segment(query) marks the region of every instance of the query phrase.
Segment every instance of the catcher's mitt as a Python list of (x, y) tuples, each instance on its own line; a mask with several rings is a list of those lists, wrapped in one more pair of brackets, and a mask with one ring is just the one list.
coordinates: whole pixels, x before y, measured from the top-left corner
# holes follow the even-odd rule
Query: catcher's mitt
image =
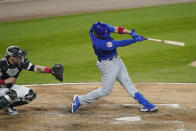
[(55, 64), (52, 68), (52, 75), (54, 75), (57, 80), (62, 81), (63, 81), (63, 73), (64, 69), (63, 65), (59, 64)]

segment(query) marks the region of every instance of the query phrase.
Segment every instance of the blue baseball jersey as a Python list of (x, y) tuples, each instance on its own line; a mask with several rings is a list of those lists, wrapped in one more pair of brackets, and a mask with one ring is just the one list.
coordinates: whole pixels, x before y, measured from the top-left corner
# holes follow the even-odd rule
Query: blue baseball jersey
[(108, 37), (105, 39), (101, 39), (96, 37), (93, 33), (92, 26), (89, 32), (90, 40), (91, 40), (94, 51), (98, 58), (98, 60), (105, 60), (114, 56), (117, 55), (117, 47), (121, 47), (129, 45), (136, 42), (136, 40), (134, 39), (128, 39), (117, 41), (113, 39), (113, 38), (109, 35), (115, 31), (114, 26), (111, 26), (107, 24), (107, 31)]

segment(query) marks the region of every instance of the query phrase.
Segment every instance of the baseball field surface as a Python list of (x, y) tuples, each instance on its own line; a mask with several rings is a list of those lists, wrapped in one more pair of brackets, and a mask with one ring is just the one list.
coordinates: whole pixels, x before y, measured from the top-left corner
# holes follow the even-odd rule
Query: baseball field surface
[[(59, 0), (0, 0), (0, 56), (4, 56), (7, 46), (16, 45), (27, 50), (29, 59), (31, 63), (51, 67), (58, 62), (64, 66), (64, 79), (63, 83), (59, 83), (51, 75), (45, 74), (41, 74), (23, 71), (18, 78), (17, 83), (33, 89), (37, 94), (37, 98), (29, 104), (17, 108), (20, 113), (16, 116), (9, 116), (4, 110), (0, 110), (0, 131), (76, 131), (87, 131), (100, 131), (104, 130), (119, 131), (196, 131), (196, 69), (195, 65), (196, 57), (196, 45), (195, 41), (196, 27), (196, 0), (173, 0), (169, 1), (157, 0), (143, 1), (131, 0), (131, 4), (129, 0), (116, 1), (102, 0), (98, 1), (92, 0), (77, 1)], [(71, 114), (70, 107), (75, 94), (82, 95), (101, 87), (101, 76), (96, 64), (97, 59), (95, 55), (88, 36), (89, 29), (95, 21), (101, 21), (112, 25), (121, 26), (130, 29), (135, 29), (138, 34), (153, 38), (184, 42), (186, 47), (181, 47), (157, 43), (150, 41), (146, 41), (118, 49), (119, 55), (124, 62), (131, 78), (137, 89), (150, 101), (161, 109), (155, 113), (143, 113), (139, 111), (139, 105), (134, 99), (129, 97), (127, 93), (121, 85), (116, 81), (112, 93), (90, 105), (80, 107), (76, 114)], [(121, 35), (113, 34), (112, 37), (118, 40), (131, 38), (130, 35)]]
[(151, 101), (160, 108), (159, 112), (153, 113), (143, 113), (139, 111), (139, 106), (134, 99), (130, 98), (125, 90), (117, 83), (115, 85), (112, 94), (109, 96), (105, 97), (90, 105), (81, 107), (76, 114), (72, 114), (70, 110), (70, 106), (72, 102), (72, 98), (74, 94), (82, 95), (97, 88), (101, 88), (101, 83), (88, 83), (80, 84), (55, 85), (35, 86), (27, 86), (37, 92), (37, 99), (28, 105), (19, 107), (19, 115), (15, 116), (8, 116), (4, 111), (0, 111), (0, 131), (26, 131), (28, 128), (28, 131), (76, 131), (117, 131), (121, 130), (126, 131), (196, 131), (196, 100), (195, 102), (196, 94), (196, 84), (164, 84), (140, 83), (136, 83), (136, 88), (140, 91)]

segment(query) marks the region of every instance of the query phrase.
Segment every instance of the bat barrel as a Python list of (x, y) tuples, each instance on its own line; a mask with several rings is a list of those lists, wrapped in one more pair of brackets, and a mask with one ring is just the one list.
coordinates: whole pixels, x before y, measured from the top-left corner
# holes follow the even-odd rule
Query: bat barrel
[(149, 40), (161, 43), (166, 44), (178, 46), (184, 46), (186, 45), (182, 42), (173, 41), (167, 40), (163, 40), (157, 39), (147, 38), (147, 40)]

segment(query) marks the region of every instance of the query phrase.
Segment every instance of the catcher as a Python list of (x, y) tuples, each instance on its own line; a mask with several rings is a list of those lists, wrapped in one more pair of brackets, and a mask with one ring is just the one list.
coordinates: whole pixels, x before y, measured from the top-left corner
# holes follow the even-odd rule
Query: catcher
[(57, 80), (62, 81), (63, 81), (63, 75), (64, 67), (60, 64), (56, 64), (51, 68), (46, 67), (37, 65), (34, 65), (28, 61), (29, 60), (24, 57), (28, 54), (27, 53), (26, 51), (16, 46), (12, 46), (8, 47), (4, 58), (0, 61), (0, 109), (5, 109), (9, 115), (17, 115), (18, 113), (15, 107), (27, 104), (36, 98), (36, 93), (31, 89), (24, 87), (25, 86), (16, 85), (16, 81), (22, 69), (29, 71), (32, 71), (42, 73), (47, 73), (51, 74), (55, 76)]

